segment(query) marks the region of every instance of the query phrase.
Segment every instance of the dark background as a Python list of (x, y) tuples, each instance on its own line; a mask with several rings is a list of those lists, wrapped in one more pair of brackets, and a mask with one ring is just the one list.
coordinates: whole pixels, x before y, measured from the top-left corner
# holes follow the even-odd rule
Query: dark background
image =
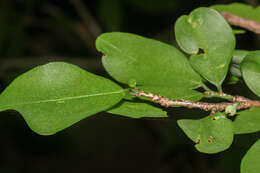
[[(161, 119), (143, 119), (135, 120), (105, 113), (101, 113), (90, 117), (52, 136), (41, 136), (36, 134), (29, 129), (19, 113), (12, 111), (0, 112), (0, 173), (16, 173), (53, 172), (74, 173), (89, 172), (94, 173), (98, 172), (131, 173), (135, 172), (164, 173), (238, 173), (240, 160), (250, 146), (260, 135), (256, 134), (236, 136), (231, 148), (224, 152), (214, 155), (202, 154), (195, 150), (192, 143), (176, 125), (176, 120), (182, 118), (196, 118), (207, 114), (194, 110), (185, 111), (180, 108), (169, 112), (169, 118)], [(16, 77), (31, 68), (52, 61), (64, 61), (76, 64), (90, 72), (108, 77), (101, 63), (101, 55), (95, 49), (95, 40), (97, 36), (104, 32), (118, 31), (134, 33), (176, 45), (173, 32), (174, 21), (181, 15), (186, 14), (198, 7), (235, 2), (226, 0), (196, 0), (192, 1), (182, 0), (88, 0), (46, 0), (42, 1), (32, 0), (0, 0), (0, 87), (1, 91)], [(259, 49), (259, 37), (252, 33), (248, 32), (237, 36), (237, 48), (250, 50)], [(237, 94), (247, 95), (248, 89), (242, 84), (232, 86)], [(246, 0), (241, 2), (256, 5), (258, 1)]]

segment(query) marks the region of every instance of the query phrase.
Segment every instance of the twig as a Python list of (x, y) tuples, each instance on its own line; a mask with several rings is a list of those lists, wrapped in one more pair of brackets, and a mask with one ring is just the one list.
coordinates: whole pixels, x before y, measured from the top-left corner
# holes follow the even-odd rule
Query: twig
[(81, 1), (75, 0), (71, 0), (72, 4), (73, 4), (77, 11), (78, 15), (80, 15), (84, 23), (75, 20), (71, 20), (70, 18), (65, 15), (63, 10), (53, 5), (49, 4), (45, 4), (43, 7), (46, 13), (53, 17), (57, 18), (57, 16), (62, 16), (68, 21), (69, 21), (73, 29), (77, 35), (89, 49), (93, 54), (98, 55), (99, 55), (95, 47), (95, 41), (98, 35), (100, 35), (102, 31), (98, 25), (88, 11), (86, 7), (80, 6), (82, 5)]
[(222, 15), (230, 24), (241, 27), (253, 32), (260, 34), (260, 22), (259, 22), (252, 20), (251, 20), (238, 16), (225, 12), (220, 13), (222, 14)]
[(101, 28), (95, 19), (91, 14), (89, 10), (85, 4), (80, 0), (71, 0), (71, 3), (74, 7), (77, 13), (81, 18), (83, 22), (83, 24), (79, 23), (76, 23), (75, 26), (76, 32), (80, 37), (86, 44), (86, 45), (92, 49), (95, 54), (99, 54), (96, 50), (95, 45), (95, 41), (98, 36), (102, 33), (102, 29)]
[(229, 100), (234, 98), (234, 96), (221, 92), (207, 91), (206, 92), (205, 90), (204, 95), (209, 98), (215, 97), (224, 99)]
[(71, 0), (71, 2), (79, 16), (81, 17), (86, 27), (92, 35), (95, 38), (102, 33), (101, 27), (98, 24), (95, 19), (91, 14), (89, 11), (89, 10), (81, 0)]
[[(230, 102), (214, 103), (200, 102), (196, 102), (188, 100), (172, 100), (162, 96), (153, 94), (138, 90), (139, 89), (133, 89), (133, 93), (134, 92), (136, 96), (143, 96), (148, 98), (164, 107), (175, 106), (180, 106), (190, 108), (198, 108), (205, 111), (211, 111), (211, 113), (214, 113), (218, 111), (223, 111), (225, 110), (227, 106), (231, 106), (235, 103), (239, 103), (237, 110), (250, 108), (253, 107), (260, 107), (260, 101), (256, 101), (248, 99), (242, 96), (233, 96), (223, 93), (219, 93), (219, 96), (227, 97)], [(209, 93), (205, 94), (208, 95)]]

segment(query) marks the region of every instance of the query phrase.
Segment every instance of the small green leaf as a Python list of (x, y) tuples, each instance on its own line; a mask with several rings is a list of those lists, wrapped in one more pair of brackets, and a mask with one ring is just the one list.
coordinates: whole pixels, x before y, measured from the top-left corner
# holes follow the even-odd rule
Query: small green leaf
[(14, 80), (3, 92), (0, 96), (0, 111), (11, 109), (16, 110), (21, 113), (27, 123), (32, 130), (39, 134), (46, 135), (50, 135), (62, 130), (83, 119), (89, 116), (107, 109), (119, 102), (124, 96), (124, 90), (116, 84), (111, 81), (99, 76), (90, 73), (74, 65), (60, 62), (56, 62), (37, 67), (25, 73)]
[[(162, 90), (163, 87), (173, 88), (179, 91), (178, 96), (184, 95), (186, 96), (188, 92), (194, 94), (193, 89), (198, 87), (202, 84), (200, 76), (192, 69), (186, 57), (178, 50), (174, 47), (164, 43), (154, 40), (142, 37), (134, 34), (114, 32), (115, 33), (105, 33), (98, 37), (96, 44), (97, 49), (103, 53), (102, 62), (107, 72), (118, 81), (123, 83), (128, 84), (130, 80), (135, 80), (138, 88), (144, 86), (156, 88), (158, 92)], [(171, 97), (176, 97), (173, 93)]]
[(196, 143), (195, 147), (199, 151), (205, 153), (215, 153), (223, 151), (227, 149), (232, 144), (233, 138), (233, 130), (232, 121), (226, 118), (226, 116), (222, 113), (219, 112), (199, 120), (178, 120), (178, 124), (188, 137)]
[(244, 18), (257, 21), (260, 22), (260, 7), (254, 8), (253, 6), (243, 3), (236, 3), (238, 2), (224, 5), (214, 5), (210, 7), (213, 8), (219, 11), (220, 12), (227, 12)]
[(260, 167), (259, 161), (260, 159), (260, 140), (257, 140), (255, 144), (249, 149), (244, 157), (243, 157), (240, 168), (241, 172), (242, 173), (259, 173)]
[(122, 101), (120, 104), (113, 108), (106, 112), (108, 112), (114, 114), (120, 115), (132, 118), (152, 117), (156, 118), (157, 117), (167, 117), (167, 113), (161, 109), (153, 106), (146, 103), (139, 103), (126, 101)]
[(232, 30), (233, 34), (243, 34), (247, 32), (244, 30), (238, 29), (234, 29)]
[(234, 116), (236, 114), (237, 108), (239, 104), (240, 103), (235, 103), (232, 105), (227, 106), (225, 110), (225, 114), (229, 116)]
[(211, 83), (215, 85), (219, 88), (224, 80), (225, 79), (232, 56), (232, 53), (235, 47), (235, 38), (232, 32), (231, 28), (222, 16), (216, 11), (212, 9), (203, 7), (204, 8), (199, 8), (191, 12), (189, 16), (184, 15), (179, 18), (176, 22), (175, 27), (175, 34), (177, 41), (179, 45), (186, 53), (191, 54), (190, 61), (192, 67)]
[(235, 50), (233, 53), (232, 59), (232, 63), (239, 65), (240, 65), (240, 64), (248, 53), (249, 53), (249, 51), (243, 50)]
[(252, 133), (260, 131), (260, 108), (251, 108), (251, 109), (238, 112), (238, 115), (233, 123), (234, 129), (234, 133), (237, 134), (241, 134)]
[(135, 88), (137, 83), (136, 84), (136, 80), (134, 79), (130, 79), (128, 83), (128, 86), (132, 88)]
[(254, 93), (260, 97), (260, 51), (256, 51), (248, 53), (241, 63), (241, 66), (242, 76), (244, 80), (247, 85)]

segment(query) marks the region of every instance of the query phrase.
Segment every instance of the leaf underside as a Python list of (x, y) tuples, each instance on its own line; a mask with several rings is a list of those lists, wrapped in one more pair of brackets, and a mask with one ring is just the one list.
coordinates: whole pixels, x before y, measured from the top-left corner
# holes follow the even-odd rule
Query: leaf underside
[(241, 134), (252, 133), (260, 131), (260, 108), (250, 108), (252, 109), (242, 111), (238, 113), (238, 114), (234, 122), (233, 123), (234, 129), (234, 133), (237, 134)]
[(148, 117), (152, 118), (153, 117), (157, 118), (159, 117), (164, 118), (162, 117), (167, 117), (167, 113), (161, 109), (153, 106), (146, 103), (142, 103), (126, 101), (123, 101), (117, 105), (116, 106), (116, 107), (111, 109), (108, 111), (107, 112), (114, 114), (128, 117), (133, 118), (141, 118)]

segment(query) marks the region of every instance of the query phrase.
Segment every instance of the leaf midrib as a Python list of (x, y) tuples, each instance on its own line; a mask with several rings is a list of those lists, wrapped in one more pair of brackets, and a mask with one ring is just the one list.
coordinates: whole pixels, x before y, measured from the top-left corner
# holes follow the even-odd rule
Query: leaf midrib
[(125, 92), (126, 91), (122, 89), (122, 90), (115, 91), (102, 93), (92, 94), (76, 96), (67, 97), (52, 99), (41, 100), (37, 101), (27, 102), (16, 104), (4, 105), (5, 109), (1, 108), (0, 107), (0, 111), (16, 107), (17, 106), (27, 105), (34, 104), (38, 104), (51, 102), (66, 101), (70, 100), (81, 99), (90, 97), (99, 96), (103, 96), (108, 95), (117, 94)]

